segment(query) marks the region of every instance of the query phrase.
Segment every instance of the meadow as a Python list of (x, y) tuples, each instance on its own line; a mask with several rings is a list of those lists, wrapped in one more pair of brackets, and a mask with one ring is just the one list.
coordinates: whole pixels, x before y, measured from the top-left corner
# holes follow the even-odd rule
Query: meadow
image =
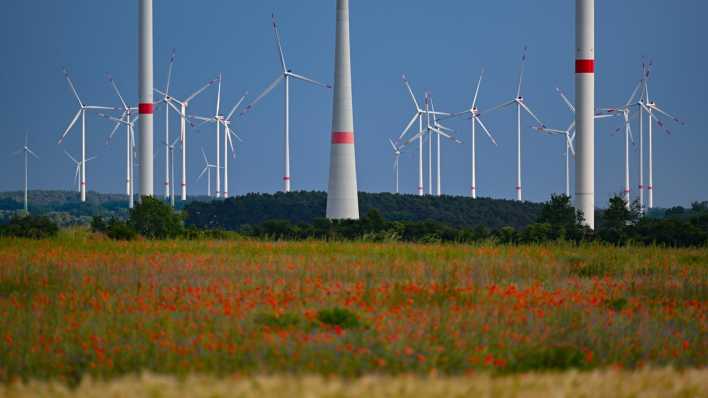
[[(708, 394), (708, 338), (708, 250), (559, 244), (520, 246), (343, 242), (187, 241), (114, 242), (82, 231), (63, 231), (58, 238), (39, 241), (0, 239), (0, 387), (0, 395), (21, 396), (22, 388), (35, 388), (34, 396), (54, 385), (101, 390), (100, 383), (124, 382), (142, 373), (154, 374), (166, 387), (192, 377), (214, 378), (228, 383), (259, 378), (292, 390), (309, 378), (327, 391), (329, 377), (361, 383), (371, 377), (405, 383), (414, 375), (425, 388), (435, 388), (435, 383), (420, 381), (432, 377), (450, 378), (465, 391), (464, 386), (522, 385), (528, 372), (545, 372), (534, 380), (558, 387), (553, 377), (595, 380), (597, 385), (616, 386), (638, 374), (683, 395), (679, 380), (691, 380), (688, 396)], [(217, 389), (219, 383), (196, 379)], [(32, 382), (24, 387), (13, 383)], [(343, 391), (332, 396), (349, 396)]]

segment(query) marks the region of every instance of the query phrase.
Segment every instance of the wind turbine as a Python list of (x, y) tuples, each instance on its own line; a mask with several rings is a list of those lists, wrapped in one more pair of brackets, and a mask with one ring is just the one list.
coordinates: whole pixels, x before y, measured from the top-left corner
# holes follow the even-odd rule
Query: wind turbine
[[(168, 168), (170, 176), (170, 180), (174, 182), (174, 166), (175, 162), (174, 153), (175, 148), (180, 139), (179, 137), (172, 142), (173, 143), (168, 143), (169, 152), (168, 153)], [(170, 184), (171, 191), (169, 196), (171, 205), (174, 209), (175, 205), (175, 193), (174, 184)]]
[[(462, 144), (462, 141), (447, 133), (452, 133), (455, 131), (439, 123), (433, 100), (431, 95), (428, 95), (432, 113), (433, 125), (430, 125), (430, 120), (428, 120), (428, 129), (436, 134), (437, 140), (436, 144), (437, 152), (437, 163), (436, 193), (437, 197), (442, 195), (441, 186), (441, 136), (458, 144)], [(451, 114), (439, 113), (449, 116)]]
[[(228, 163), (228, 149), (231, 149), (232, 154), (235, 154), (232, 137), (235, 137), (237, 140), (242, 141), (240, 137), (234, 131), (231, 126), (233, 116), (240, 107), (248, 94), (248, 91), (239, 99), (235, 105), (225, 117), (219, 113), (220, 99), (220, 89), (217, 99), (217, 111), (213, 117), (189, 116), (189, 118), (199, 120), (202, 122), (199, 126), (208, 123), (214, 123), (217, 127), (217, 142), (219, 141), (219, 126), (223, 127), (224, 131), (224, 168), (224, 186), (223, 197), (228, 199), (229, 193), (229, 177), (228, 172), (229, 168)], [(219, 154), (219, 146), (217, 143), (217, 155)], [(217, 171), (220, 166), (218, 162), (216, 163)]]
[[(165, 103), (169, 107), (173, 108), (180, 116), (180, 132), (181, 154), (182, 158), (181, 167), (181, 200), (187, 200), (187, 129), (186, 122), (188, 117), (187, 110), (191, 102), (213, 84), (220, 80), (217, 78), (210, 81), (189, 96), (183, 100), (179, 100), (167, 92), (156, 89), (153, 90), (163, 97), (160, 101)], [(170, 62), (170, 66), (168, 72), (168, 89), (171, 82), (171, 72), (174, 61), (174, 55)], [(166, 136), (170, 134), (167, 131)]]
[(79, 109), (58, 141), (59, 144), (61, 144), (78, 120), (81, 117), (81, 176), (81, 201), (86, 202), (86, 119), (86, 112), (89, 111), (112, 110), (116, 110), (115, 108), (100, 106), (94, 106), (85, 104), (80, 98), (74, 84), (69, 75), (68, 71), (65, 67), (63, 71), (68, 83), (79, 105)]
[[(80, 192), (81, 190), (80, 180), (79, 177), (81, 165), (81, 161), (76, 160), (68, 151), (64, 151), (64, 152), (72, 161), (75, 165), (76, 166), (75, 170), (75, 174), (73, 182), (77, 185), (77, 192)], [(85, 160), (87, 161), (87, 162), (92, 160), (96, 158), (95, 157), (91, 157)]]
[(516, 105), (517, 111), (517, 185), (516, 183), (517, 200), (520, 201), (523, 199), (522, 190), (522, 162), (521, 158), (522, 154), (521, 131), (521, 119), (522, 109), (532, 117), (538, 124), (541, 128), (546, 127), (535, 114), (531, 110), (526, 103), (521, 93), (525, 67), (527, 56), (527, 48), (525, 45), (523, 53), (516, 95), (516, 97), (510, 101), (506, 102), (484, 112), (485, 113), (505, 108), (512, 105)]
[(211, 169), (217, 167), (216, 165), (209, 163), (208, 159), (205, 153), (203, 147), (202, 150), (202, 154), (204, 159), (205, 165), (204, 169), (203, 169), (198, 178), (199, 181), (206, 172), (207, 174), (207, 179), (208, 181), (207, 185), (208, 197), (212, 197), (211, 192)]
[[(167, 76), (163, 98), (161, 101), (165, 103), (165, 137), (163, 142), (165, 146), (165, 198), (170, 198), (174, 193), (174, 186), (173, 174), (170, 170), (171, 164), (170, 158), (173, 154), (173, 148), (170, 144), (169, 122), (170, 108), (169, 103), (170, 99), (169, 92), (171, 84), (172, 72), (176, 56), (176, 49), (173, 49), (171, 55), (169, 63)], [(174, 208), (174, 200), (171, 201)]]
[(131, 130), (129, 125), (132, 119), (137, 117), (138, 108), (129, 106), (125, 101), (115, 81), (111, 75), (107, 74), (107, 77), (120, 101), (123, 108), (123, 112), (119, 119), (128, 123), (116, 122), (112, 131), (109, 135), (108, 139), (109, 143), (121, 125), (126, 125), (126, 194), (131, 195), (132, 177), (132, 160), (131, 153), (135, 145), (131, 136)]
[[(630, 120), (631, 112), (631, 108), (638, 107), (639, 109), (646, 108), (640, 96), (639, 101), (635, 102), (635, 99), (637, 95), (643, 87), (644, 83), (643, 77), (636, 85), (631, 95), (625, 104), (620, 107), (604, 108), (603, 111), (610, 115), (619, 116), (623, 117), (625, 134), (625, 172), (624, 197), (627, 208), (630, 208), (630, 195), (631, 191), (629, 179), (629, 150), (630, 142), (634, 142), (632, 133)], [(617, 128), (616, 132), (621, 131), (621, 128)]]
[[(418, 196), (423, 196), (424, 192), (423, 169), (423, 140), (424, 136), (423, 125), (423, 116), (431, 114), (429, 110), (421, 108), (414, 94), (410, 84), (405, 74), (402, 77), (403, 82), (406, 87), (415, 107), (415, 112), (413, 116), (407, 124), (403, 131), (399, 136), (397, 141), (400, 142), (412, 127), (417, 119), (419, 126), (418, 133), (413, 138), (409, 139), (406, 145), (417, 139), (419, 140), (419, 181), (417, 190)], [(426, 95), (426, 104), (427, 102), (427, 93)]]
[(291, 188), (290, 161), (290, 79), (300, 80), (318, 86), (331, 89), (332, 86), (292, 72), (287, 66), (278, 26), (274, 15), (272, 15), (272, 21), (282, 70), (281, 74), (246, 107), (242, 114), (249, 112), (252, 108), (279, 85), (281, 81), (284, 81), (285, 99), (284, 132), (284, 166), (285, 170), (283, 179), (284, 183), (284, 192), (290, 192)]
[(134, 171), (135, 159), (135, 140), (134, 125), (139, 119), (137, 115), (132, 119), (128, 116), (124, 118), (116, 118), (112, 116), (101, 113), (99, 113), (99, 116), (117, 123), (113, 131), (114, 133), (120, 125), (125, 125), (127, 129), (128, 151), (127, 157), (128, 169), (128, 206), (130, 209), (134, 208)]
[[(647, 112), (648, 116), (648, 175), (648, 208), (651, 209), (654, 207), (653, 195), (654, 191), (653, 178), (653, 121), (670, 135), (671, 131), (666, 127), (664, 123), (655, 113), (658, 113), (669, 118), (679, 125), (685, 125), (685, 123), (676, 117), (668, 113), (657, 106), (656, 102), (651, 100), (649, 94), (648, 82), (649, 80), (651, 63), (645, 67), (645, 76), (643, 77), (644, 85), (644, 91), (642, 96), (645, 101), (640, 101), (641, 109)], [(640, 113), (640, 120), (642, 118)]]
[(30, 155), (39, 160), (39, 157), (29, 148), (28, 143), (28, 133), (25, 134), (25, 142), (23, 147), (15, 152), (14, 154), (17, 155), (24, 152), (24, 166), (25, 170), (24, 179), (24, 210), (25, 214), (28, 214), (28, 177), (29, 157)]
[(482, 69), (477, 85), (474, 96), (471, 108), (465, 111), (457, 113), (452, 115), (453, 117), (466, 114), (470, 115), (469, 119), (471, 120), (471, 146), (472, 151), (471, 166), (472, 173), (471, 192), (471, 196), (474, 200), (477, 198), (476, 163), (476, 127), (478, 123), (487, 136), (496, 147), (497, 143), (490, 131), (487, 128), (481, 119), (481, 113), (477, 106), (477, 102), (481, 84), (484, 74), (484, 69)]
[(399, 174), (400, 158), (401, 152), (404, 147), (403, 145), (398, 145), (391, 139), (388, 140), (393, 149), (395, 157), (394, 163), (393, 163), (395, 183), (395, 193), (398, 194), (400, 193), (399, 186)]

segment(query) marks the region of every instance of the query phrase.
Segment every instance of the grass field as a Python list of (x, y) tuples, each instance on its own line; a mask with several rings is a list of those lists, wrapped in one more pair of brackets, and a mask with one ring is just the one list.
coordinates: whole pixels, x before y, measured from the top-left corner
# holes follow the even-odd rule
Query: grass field
[[(389, 385), (408, 383), (411, 397), (420, 391), (415, 382), (434, 389), (436, 384), (397, 375), (440, 376), (449, 387), (464, 390), (477, 380), (481, 388), (530, 382), (557, 384), (553, 378), (591, 379), (611, 389), (621, 378), (691, 380), (704, 393), (708, 356), (708, 249), (612, 248), (601, 246), (477, 246), (350, 243), (225, 241), (112, 242), (81, 232), (63, 233), (59, 239), (44, 241), (0, 240), (0, 382), (2, 395), (15, 396), (8, 382), (46, 379), (74, 387), (86, 376), (118, 386), (129, 382), (120, 378), (145, 371), (168, 376), (163, 382), (174, 386), (174, 379), (204, 375), (200, 383), (220, 388), (210, 377), (232, 384), (235, 377), (249, 382), (265, 375), (289, 375), (269, 380), (287, 390), (299, 388), (315, 375), (349, 378), (376, 374)], [(518, 373), (572, 370), (580, 373), (525, 377)], [(681, 372), (660, 369), (656, 378), (646, 369), (671, 366)], [(48, 388), (50, 384), (32, 384), (25, 388)], [(367, 378), (340, 387), (360, 386)], [(615, 371), (602, 373), (602, 369), (623, 369), (626, 374)], [(101, 388), (94, 383), (80, 388)]]

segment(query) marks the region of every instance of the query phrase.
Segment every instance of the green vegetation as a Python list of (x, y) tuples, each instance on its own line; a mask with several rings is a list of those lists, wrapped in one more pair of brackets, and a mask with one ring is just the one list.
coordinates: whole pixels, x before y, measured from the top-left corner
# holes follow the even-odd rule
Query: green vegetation
[(23, 215), (13, 217), (8, 224), (0, 226), (0, 237), (4, 236), (8, 237), (37, 239), (44, 239), (56, 236), (59, 230), (58, 226), (47, 217), (39, 216)]
[(594, 243), (562, 243), (524, 245), (468, 244), (421, 244), (315, 241), (280, 242), (251, 240), (137, 240), (130, 242), (96, 239), (88, 231), (66, 230), (56, 238), (40, 240), (0, 238), (0, 385), (15, 380), (52, 380), (76, 386), (87, 378), (109, 380), (146, 371), (183, 378), (195, 374), (217, 377), (283, 374), (299, 376), (317, 374), (348, 378), (364, 375), (397, 375), (401, 374), (455, 376), (483, 372), (502, 374), (535, 371), (662, 368), (672, 366), (678, 369), (706, 368), (708, 355), (705, 333), (708, 250), (701, 248), (618, 247)]

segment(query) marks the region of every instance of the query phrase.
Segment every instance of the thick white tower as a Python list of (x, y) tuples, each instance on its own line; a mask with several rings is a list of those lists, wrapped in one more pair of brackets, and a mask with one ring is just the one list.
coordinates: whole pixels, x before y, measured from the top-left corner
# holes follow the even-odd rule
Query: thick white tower
[(337, 13), (334, 92), (333, 105), (333, 119), (331, 139), (330, 171), (326, 215), (328, 219), (359, 219), (359, 214), (355, 156), (352, 95), (350, 47), (349, 30), (349, 0), (337, 0)]
[(595, 163), (595, 126), (594, 122), (595, 92), (595, 0), (576, 0), (576, 59), (575, 63), (576, 75), (576, 116), (577, 136), (576, 179), (576, 208), (583, 212), (586, 224), (591, 228), (595, 228), (594, 208), (595, 204)]
[(138, 46), (139, 52), (138, 56), (139, 70), (139, 120), (140, 146), (139, 150), (140, 170), (140, 196), (153, 196), (154, 192), (153, 175), (153, 114), (154, 108), (153, 97), (153, 0), (139, 0), (139, 27)]

